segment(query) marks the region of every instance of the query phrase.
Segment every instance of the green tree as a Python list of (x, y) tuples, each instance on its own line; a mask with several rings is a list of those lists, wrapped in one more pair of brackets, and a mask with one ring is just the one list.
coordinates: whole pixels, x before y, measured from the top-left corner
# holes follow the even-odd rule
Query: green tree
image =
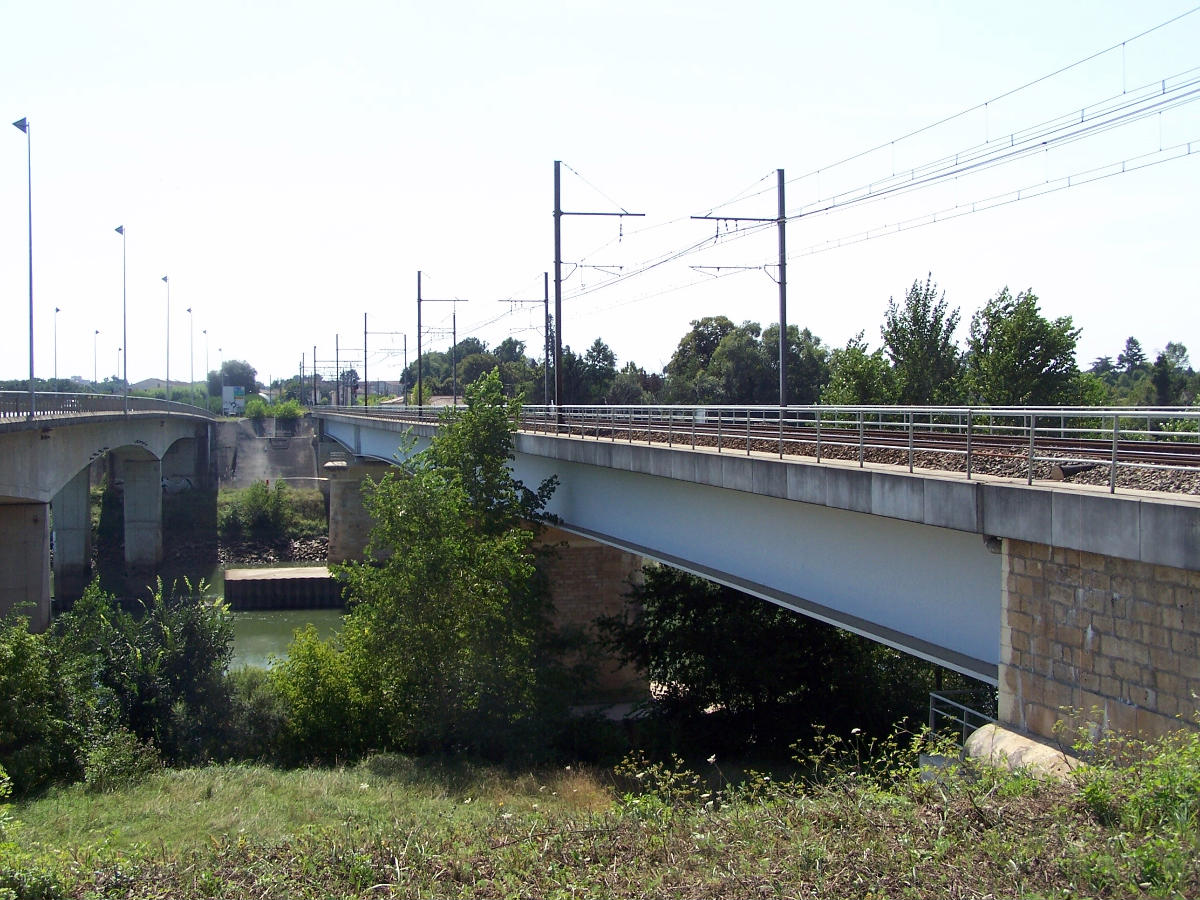
[(694, 320), (690, 323), (691, 329), (680, 341), (665, 370), (669, 377), (692, 379), (710, 365), (713, 356), (722, 340), (736, 328), (733, 322), (723, 315)]
[(864, 332), (860, 331), (857, 335), (849, 340), (845, 348), (835, 349), (830, 354), (830, 378), (821, 395), (821, 403), (833, 405), (872, 405), (895, 403), (896, 392), (894, 375), (882, 348), (870, 352), (864, 338)]
[[(221, 367), (214, 393), (217, 397), (221, 395), (221, 386), (243, 386), (248, 394), (258, 393), (257, 370), (247, 362), (240, 360), (225, 360)], [(210, 392), (214, 388), (212, 375), (210, 372), (209, 379)]]
[(949, 310), (943, 291), (939, 297), (937, 286), (928, 275), (924, 285), (915, 280), (909, 289), (902, 306), (890, 297), (881, 332), (884, 349), (891, 361), (895, 375), (898, 402), (908, 405), (942, 403), (957, 399), (957, 382), (962, 366), (954, 335), (960, 316), (959, 309)]
[(750, 404), (762, 402), (771, 382), (771, 367), (764, 354), (760, 340), (761, 328), (757, 322), (745, 322), (722, 337), (705, 372), (721, 382), (723, 402), (737, 404)]
[(1118, 355), (1116, 363), (1117, 368), (1122, 369), (1127, 375), (1131, 375), (1136, 371), (1146, 368), (1147, 364), (1147, 357), (1140, 343), (1136, 338), (1131, 336), (1126, 341), (1123, 351)]
[(712, 723), (714, 732), (737, 730), (739, 738), (761, 743), (790, 743), (816, 723), (844, 731), (854, 726), (883, 733), (901, 716), (918, 716), (927, 709), (928, 693), (934, 682), (936, 668), (761, 599), (666, 566), (654, 565), (644, 568), (642, 583), (632, 589), (622, 613), (598, 620), (598, 629), (606, 644), (658, 685), (661, 706), (668, 715), (686, 721), (719, 720)]
[(555, 674), (548, 596), (534, 566), (533, 528), (554, 488), (554, 478), (531, 490), (512, 477), (513, 435), (520, 399), (505, 401), (498, 375), (494, 371), (467, 387), (465, 408), (447, 412), (432, 446), (367, 488), (366, 504), (374, 522), (367, 551), (370, 562), (343, 566), (338, 573), (347, 585), (351, 610), (342, 633), (346, 652), (362, 663), (358, 682), (381, 743), (412, 751), (464, 747), (491, 755), (511, 751), (549, 716)]
[(1076, 385), (1075, 349), (1080, 330), (1074, 327), (1070, 315), (1049, 321), (1040, 314), (1037, 297), (1029, 289), (1013, 297), (1007, 287), (973, 315), (970, 327), (967, 379), (974, 401), (994, 405), (1061, 405), (1075, 402), (1072, 388)]
[[(786, 352), (787, 378), (787, 400), (790, 405), (810, 405), (817, 402), (829, 378), (829, 352), (820, 339), (807, 328), (800, 329), (795, 325), (789, 325)], [(751, 403), (778, 403), (779, 328), (777, 324), (767, 327), (762, 336), (762, 350), (769, 372), (769, 381)]]

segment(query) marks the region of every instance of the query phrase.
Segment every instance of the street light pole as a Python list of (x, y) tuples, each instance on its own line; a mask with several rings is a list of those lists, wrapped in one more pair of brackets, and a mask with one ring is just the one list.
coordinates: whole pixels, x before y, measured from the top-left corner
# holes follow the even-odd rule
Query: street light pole
[(207, 329), (203, 329), (202, 333), (205, 339), (205, 383), (206, 411), (210, 406), (211, 394), (210, 394), (208, 377), (209, 371), (209, 342)]
[(93, 385), (94, 389), (98, 394), (98, 336), (100, 332), (97, 328), (94, 332), (94, 362)]
[(195, 405), (194, 374), (194, 337), (192, 308), (189, 306), (186, 311), (189, 315), (189, 338), (190, 352), (189, 375), (190, 387), (189, 394), (192, 405)]
[(169, 403), (171, 399), (170, 386), (169, 352), (170, 340), (170, 294), (169, 279), (167, 275), (163, 275), (161, 280), (167, 285), (166, 300), (166, 399)]
[(29, 418), (33, 419), (35, 412), (34, 355), (33, 281), (32, 224), (31, 152), (30, 124), (27, 118), (22, 118), (12, 124), (25, 134), (27, 139), (27, 180), (28, 202), (28, 244), (29, 266), (29, 400)]
[[(122, 236), (122, 341), (127, 349), (127, 286), (126, 244), (125, 229), (122, 225), (115, 228), (116, 232)], [(129, 408), (129, 385), (127, 369), (128, 363), (128, 354), (126, 349), (124, 360), (124, 369), (122, 373), (124, 402), (124, 412), (128, 416)]]
[(59, 307), (55, 307), (54, 324), (54, 379), (55, 383), (54, 388), (56, 392), (58, 390), (57, 363), (57, 325), (58, 313), (62, 311)]

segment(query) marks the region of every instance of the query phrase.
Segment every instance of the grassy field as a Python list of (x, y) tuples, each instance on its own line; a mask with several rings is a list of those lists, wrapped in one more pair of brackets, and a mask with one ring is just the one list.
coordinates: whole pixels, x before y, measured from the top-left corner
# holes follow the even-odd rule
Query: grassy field
[(520, 773), (467, 764), (379, 756), (349, 768), (287, 771), (241, 765), (165, 772), (116, 793), (89, 794), (80, 786), (61, 789), (11, 810), (21, 825), (7, 828), (10, 844), (0, 843), (0, 898), (7, 888), (19, 897), (295, 897), (482, 896), (486, 897), (839, 896), (922, 897), (1047, 896), (1196, 896), (1200, 891), (1197, 811), (1200, 807), (1200, 743), (1194, 738), (1132, 769), (1100, 768), (1072, 783), (1044, 782), (1023, 774), (951, 773), (923, 781), (898, 752), (873, 759), (839, 751), (808, 762), (809, 778), (792, 781), (748, 772), (731, 786), (718, 759), (696, 768), (629, 760), (613, 772), (566, 768)]

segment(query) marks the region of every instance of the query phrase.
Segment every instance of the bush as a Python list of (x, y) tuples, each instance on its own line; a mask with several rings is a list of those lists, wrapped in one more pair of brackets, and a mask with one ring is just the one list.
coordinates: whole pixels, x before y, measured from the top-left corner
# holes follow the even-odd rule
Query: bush
[(99, 793), (108, 792), (140, 782), (163, 766), (157, 751), (152, 744), (141, 741), (125, 727), (119, 725), (117, 728), (97, 737), (88, 751), (84, 767), (84, 783), (90, 791)]
[(261, 398), (253, 397), (247, 401), (245, 408), (245, 417), (259, 422), (268, 416), (268, 406)]
[(287, 499), (287, 487), (278, 481), (273, 489), (264, 482), (256, 482), (243, 490), (232, 494), (218, 513), (218, 531), (223, 540), (246, 538), (273, 543), (281, 542), (287, 539), (287, 531), (291, 517)]
[(297, 631), (286, 658), (270, 671), (269, 678), (282, 703), (284, 714), (280, 755), (290, 762), (330, 762), (363, 753), (369, 748), (371, 727), (369, 712), (363, 698), (358, 675), (354, 670), (352, 657), (332, 641), (322, 641), (311, 624)]
[(244, 667), (228, 673), (226, 677), (230, 695), (229, 714), (224, 725), (220, 750), (221, 758), (229, 760), (249, 760), (267, 762), (275, 760), (279, 754), (280, 741), (284, 726), (286, 711), (285, 701), (266, 670), (255, 667)]
[(276, 419), (287, 421), (293, 421), (301, 417), (303, 413), (303, 409), (297, 401), (289, 398), (274, 405), (273, 410), (273, 414)]
[(10, 615), (0, 621), (0, 711), (0, 763), (18, 796), (25, 796), (56, 780), (72, 780), (80, 774), (80, 760), (84, 731), (82, 722), (88, 714), (89, 703), (79, 696), (62, 670), (61, 660), (49, 635), (29, 633), (26, 617)]

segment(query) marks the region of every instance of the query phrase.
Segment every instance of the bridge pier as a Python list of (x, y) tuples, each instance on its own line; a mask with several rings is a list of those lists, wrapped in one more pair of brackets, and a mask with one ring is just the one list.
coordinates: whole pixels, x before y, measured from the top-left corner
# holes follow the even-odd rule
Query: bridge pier
[(125, 561), (130, 572), (155, 568), (163, 559), (162, 507), (162, 468), (159, 460), (124, 456), (121, 460), (124, 483), (124, 515)]
[(1080, 726), (1099, 731), (1121, 731), (1151, 739), (1188, 724), (1195, 726), (1200, 685), (1200, 571), (1161, 565), (1025, 541), (1003, 540), (1003, 621), (1000, 652), (999, 717), (1007, 725), (1050, 740), (1061, 727), (1068, 743)]
[(50, 617), (50, 508), (48, 503), (31, 502), (0, 504), (0, 618), (13, 611), (29, 617), (31, 630), (42, 631), (48, 626)]
[(378, 480), (391, 468), (390, 464), (373, 461), (361, 461), (331, 460), (322, 467), (328, 477), (329, 501), (329, 535), (327, 557), (329, 565), (363, 559), (373, 521), (364, 507), (361, 487), (364, 478), (369, 475)]
[(64, 602), (71, 602), (81, 597), (91, 577), (91, 557), (92, 535), (90, 515), (90, 468), (84, 468), (62, 488), (52, 501), (54, 542), (54, 598), (61, 608)]

